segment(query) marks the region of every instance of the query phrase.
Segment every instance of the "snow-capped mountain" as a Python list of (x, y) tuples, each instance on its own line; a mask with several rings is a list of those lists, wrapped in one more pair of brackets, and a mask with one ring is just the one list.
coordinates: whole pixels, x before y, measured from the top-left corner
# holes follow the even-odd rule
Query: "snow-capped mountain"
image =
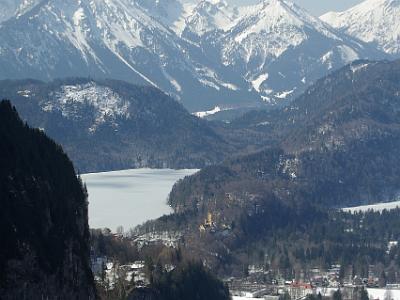
[(321, 19), (331, 25), (331, 26), (365, 42), (373, 44), (383, 51), (396, 57), (400, 57), (400, 0), (368, 0), (343, 12), (330, 12), (322, 16)]
[(179, 35), (181, 34), (184, 29), (186, 25), (186, 18), (192, 14), (192, 11), (196, 4), (190, 1), (176, 0), (130, 0), (134, 3), (142, 8), (149, 15), (156, 19), (167, 27), (171, 29)]
[[(201, 109), (212, 105), (220, 98), (236, 100), (241, 99), (249, 93), (232, 90), (230, 85), (217, 75), (204, 55), (190, 43), (182, 39), (172, 30), (149, 14), (135, 2), (127, 0), (48, 0), (41, 3), (23, 15), (9, 20), (0, 26), (0, 78), (24, 78), (28, 77), (46, 80), (59, 77), (74, 76), (89, 76), (99, 78), (109, 77), (157, 87), (183, 101), (189, 109)], [(206, 74), (197, 70), (208, 70)], [(255, 102), (258, 95), (253, 95)]]
[(230, 6), (224, 1), (217, 1), (202, 1), (197, 5), (193, 9), (190, 15), (186, 18), (185, 27), (183, 34), (191, 39), (201, 38), (205, 34), (209, 32), (221, 30), (226, 31), (230, 29), (234, 23), (240, 16), (238, 8)]
[[(375, 57), (380, 55), (377, 51), (354, 40), (346, 35), (337, 32), (290, 1), (282, 0), (267, 0), (242, 12), (239, 20), (228, 30), (223, 34), (218, 36), (212, 35), (206, 36), (202, 42), (203, 46), (207, 43), (209, 48), (217, 48), (220, 56), (220, 63), (235, 72), (241, 74), (253, 89), (257, 91), (266, 102), (273, 103), (278, 103), (285, 99), (290, 99), (304, 91), (309, 84), (332, 70), (339, 68), (354, 60), (371, 56)], [(217, 39), (217, 47), (213, 45)]]
[(269, 103), (276, 103), (289, 100), (300, 93), (315, 80), (330, 71), (359, 58), (380, 58), (380, 52), (335, 30), (287, 0), (266, 0), (258, 5), (234, 8), (222, 0), (204, 0), (194, 3), (190, 0), (34, 0), (22, 0), (26, 3), (36, 3), (21, 13), (16, 13), (5, 22), (0, 23), (0, 79), (29, 77), (46, 80), (71, 76), (86, 76), (98, 78), (113, 78), (157, 87), (179, 100), (191, 111), (205, 111), (219, 105), (223, 109), (232, 107), (261, 105), (262, 101)]

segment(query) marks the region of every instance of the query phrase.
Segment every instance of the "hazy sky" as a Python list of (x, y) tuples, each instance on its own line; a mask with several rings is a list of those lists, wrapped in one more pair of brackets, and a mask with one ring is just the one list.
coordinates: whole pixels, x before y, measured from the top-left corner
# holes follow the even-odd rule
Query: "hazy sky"
[[(328, 11), (342, 11), (358, 3), (362, 2), (362, 0), (294, 0), (297, 4), (308, 10), (311, 13), (318, 16)], [(228, 3), (243, 4), (247, 4), (258, 3), (260, 0), (227, 0)]]

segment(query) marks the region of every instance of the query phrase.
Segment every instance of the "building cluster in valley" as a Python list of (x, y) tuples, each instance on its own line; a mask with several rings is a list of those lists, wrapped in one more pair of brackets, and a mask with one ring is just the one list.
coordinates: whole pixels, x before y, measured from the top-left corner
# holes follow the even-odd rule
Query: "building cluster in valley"
[(354, 295), (362, 289), (366, 289), (369, 294), (370, 299), (377, 300), (396, 299), (400, 299), (400, 284), (392, 284), (384, 283), (375, 272), (375, 266), (371, 265), (369, 267), (368, 277), (364, 278), (357, 276), (353, 276), (340, 280), (341, 265), (336, 264), (331, 266), (328, 270), (323, 270), (319, 268), (313, 268), (308, 272), (310, 276), (306, 280), (303, 273), (302, 279), (286, 279), (281, 275), (272, 276), (270, 271), (258, 266), (252, 265), (248, 267), (248, 274), (247, 278), (230, 278), (226, 280), (234, 300), (251, 299), (258, 299), (277, 300), (282, 299), (282, 295), (286, 295), (292, 299), (304, 299), (310, 295), (321, 295), (323, 298), (330, 299), (335, 291), (340, 290), (342, 294), (342, 299), (357, 299)]
[[(338, 264), (333, 264), (327, 270), (317, 267), (311, 268), (298, 274), (296, 279), (286, 278), (281, 274), (273, 272), (264, 266), (249, 265), (243, 277), (224, 278), (229, 288), (234, 300), (251, 299), (279, 300), (285, 295), (291, 299), (304, 299), (309, 295), (320, 295), (327, 299), (340, 288), (344, 299), (354, 299), (354, 293), (363, 288), (374, 293), (369, 298), (375, 300), (400, 299), (400, 284), (390, 284), (382, 280), (382, 274), (378, 274), (380, 269), (373, 265), (368, 265), (368, 276), (364, 277), (356, 276), (344, 276), (342, 266)], [(119, 279), (130, 283), (136, 287), (145, 287), (150, 283), (146, 275), (146, 269), (145, 262), (140, 260), (122, 264), (105, 256), (99, 256), (92, 252), (91, 259), (92, 270), (96, 280), (112, 290)], [(139, 250), (146, 246), (152, 246), (163, 245), (164, 247), (176, 249), (181, 241), (182, 235), (176, 232), (150, 233), (139, 235), (125, 236), (121, 234), (108, 233), (113, 239), (127, 241)], [(217, 231), (213, 213), (208, 213), (207, 217), (200, 226), (200, 234)], [(386, 298), (388, 291), (399, 296), (399, 298)], [(175, 266), (171, 265), (164, 265), (165, 270), (172, 271)], [(390, 242), (387, 249), (396, 246), (398, 242)], [(351, 269), (348, 273), (352, 274)]]

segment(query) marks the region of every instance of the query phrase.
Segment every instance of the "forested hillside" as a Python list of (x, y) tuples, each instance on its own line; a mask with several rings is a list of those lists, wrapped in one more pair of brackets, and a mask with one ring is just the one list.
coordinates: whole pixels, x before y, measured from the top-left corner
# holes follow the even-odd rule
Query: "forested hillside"
[[(334, 248), (346, 239), (346, 225), (349, 221), (346, 216), (331, 214), (337, 208), (356, 204), (392, 200), (396, 198), (400, 189), (399, 159), (400, 155), (400, 94), (400, 61), (394, 62), (357, 62), (319, 81), (291, 105), (276, 111), (250, 113), (219, 130), (233, 136), (237, 132), (248, 137), (260, 136), (259, 143), (266, 149), (252, 154), (229, 159), (216, 166), (205, 168), (200, 172), (177, 183), (170, 194), (169, 203), (176, 210), (174, 215), (159, 220), (161, 227), (168, 227), (186, 232), (185, 240), (187, 246), (211, 259), (221, 266), (237, 265), (248, 260), (239, 254), (254, 247), (263, 251), (278, 251), (282, 260), (289, 244), (277, 250), (273, 243), (285, 244), (288, 240), (299, 244), (304, 251), (311, 246), (300, 241), (316, 238), (321, 230), (343, 227), (335, 237), (325, 237), (317, 243), (327, 243), (321, 253), (330, 257)], [(386, 238), (378, 248), (383, 254), (390, 238)], [(369, 242), (362, 242), (357, 248), (370, 247)], [(291, 263), (296, 262), (291, 253), (288, 257)], [(344, 259), (339, 255), (335, 254), (335, 260)], [(208, 253), (202, 252), (202, 248), (207, 248)], [(352, 251), (344, 250), (345, 256)], [(204, 237), (198, 241), (199, 235)], [(359, 254), (364, 250), (354, 252)]]
[(207, 270), (204, 267), (201, 263), (183, 263), (174, 270), (170, 272), (161, 271), (156, 269), (153, 272), (150, 286), (147, 288), (134, 290), (128, 298), (128, 300), (184, 300), (191, 299), (206, 300), (210, 299), (217, 300), (230, 300), (229, 290), (226, 286)]
[(16, 111), (8, 101), (1, 101), (0, 106), (0, 231), (2, 242), (0, 249), (0, 299), (96, 299), (92, 273), (89, 262), (89, 235), (87, 209), (87, 195), (82, 183), (76, 175), (72, 163), (59, 146), (38, 129), (31, 129), (20, 120)]
[(331, 207), (388, 200), (393, 199), (399, 190), (398, 184), (400, 176), (398, 168), (400, 125), (400, 61), (394, 62), (357, 62), (319, 81), (304, 94), (288, 107), (275, 111), (249, 113), (226, 127), (234, 132), (240, 131), (249, 136), (258, 134), (263, 137), (265, 150), (241, 157), (230, 159), (216, 167), (207, 168), (176, 185), (171, 194), (170, 203), (179, 211), (196, 208), (196, 200), (201, 204), (206, 203), (205, 199), (213, 198), (217, 192), (223, 197), (225, 193), (247, 193), (256, 194), (258, 190), (271, 193), (283, 200), (297, 203), (302, 200), (312, 203)]
[(226, 154), (232, 152), (232, 147), (204, 121), (188, 113), (179, 103), (156, 88), (139, 86), (112, 80), (95, 81), (88, 79), (69, 79), (47, 83), (29, 80), (23, 81), (0, 81), (0, 94), (10, 99), (20, 113), (22, 118), (32, 126), (41, 128), (52, 138), (61, 144), (80, 172), (104, 171), (142, 167), (165, 168), (199, 168), (222, 161)]

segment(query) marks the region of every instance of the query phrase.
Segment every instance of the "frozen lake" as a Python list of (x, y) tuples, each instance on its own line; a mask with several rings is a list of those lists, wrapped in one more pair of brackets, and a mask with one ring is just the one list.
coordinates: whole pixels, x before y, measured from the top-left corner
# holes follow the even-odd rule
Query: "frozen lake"
[(127, 230), (148, 220), (157, 218), (165, 214), (169, 214), (171, 210), (166, 201), (174, 183), (186, 176), (194, 174), (197, 170), (144, 169), (136, 169), (132, 170), (127, 170), (111, 172), (87, 174), (82, 175), (82, 179), (87, 185), (89, 196), (89, 224), (91, 228), (102, 228), (107, 227), (114, 231), (121, 225)]

